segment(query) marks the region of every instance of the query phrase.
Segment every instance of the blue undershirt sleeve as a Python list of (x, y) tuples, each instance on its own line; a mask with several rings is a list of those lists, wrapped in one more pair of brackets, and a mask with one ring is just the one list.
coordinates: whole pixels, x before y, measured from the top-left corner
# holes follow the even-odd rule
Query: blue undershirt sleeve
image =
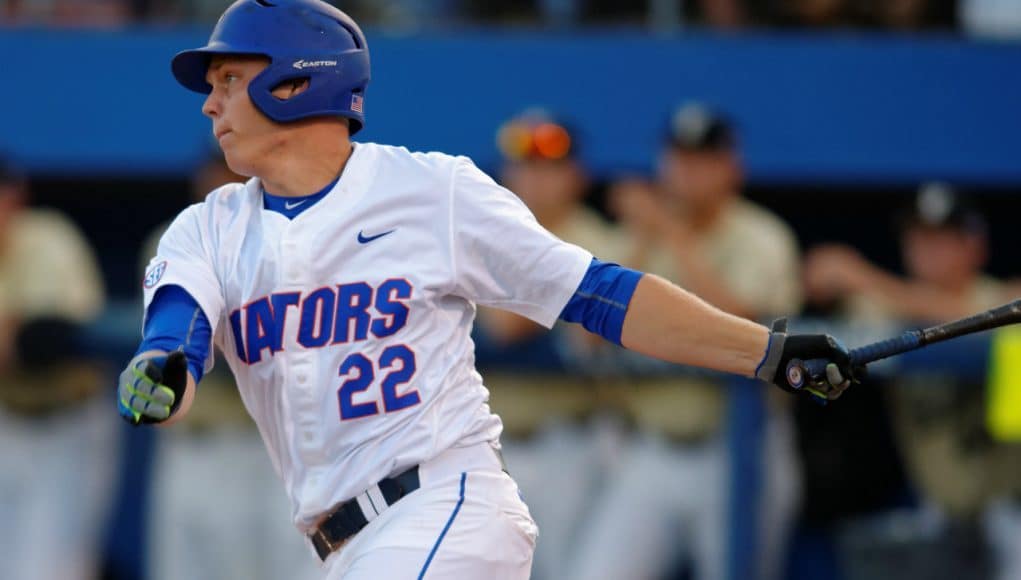
[(187, 358), (189, 370), (197, 383), (202, 379), (211, 346), (211, 326), (206, 316), (194, 298), (180, 286), (168, 285), (159, 289), (149, 306), (143, 329), (143, 340), (136, 354), (150, 350), (160, 350), (168, 353), (182, 348)]
[(621, 335), (625, 316), (636, 287), (643, 273), (593, 258), (581, 284), (562, 311), (559, 318), (564, 321), (579, 323), (588, 330), (616, 344), (621, 345)]

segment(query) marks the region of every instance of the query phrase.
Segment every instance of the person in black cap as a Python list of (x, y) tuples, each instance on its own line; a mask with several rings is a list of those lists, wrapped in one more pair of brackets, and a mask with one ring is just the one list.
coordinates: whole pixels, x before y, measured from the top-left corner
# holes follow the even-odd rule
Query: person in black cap
[[(628, 265), (660, 275), (729, 313), (764, 321), (800, 309), (799, 252), (792, 230), (776, 216), (742, 197), (743, 173), (735, 129), (726, 117), (697, 102), (679, 107), (669, 120), (654, 184), (630, 179), (611, 188), (611, 205), (635, 245)], [(724, 433), (725, 391), (718, 382), (701, 376), (637, 381), (620, 392), (625, 415), (631, 418), (636, 430), (621, 458), (625, 458), (598, 504), (592, 525), (586, 527), (576, 565), (576, 579), (661, 577), (680, 555), (692, 564), (697, 580), (725, 577), (727, 484)], [(783, 403), (771, 413), (764, 435), (765, 473), (761, 518), (771, 533), (756, 540), (761, 548), (756, 568), (760, 578), (778, 578), (782, 549), (797, 501), (797, 480), (792, 439)]]
[(806, 291), (813, 301), (824, 303), (843, 301), (850, 314), (859, 320), (884, 321), (890, 319), (929, 322), (950, 320), (996, 306), (1010, 300), (1005, 284), (982, 274), (988, 255), (987, 221), (970, 201), (945, 183), (924, 184), (899, 222), (900, 242), (906, 277), (901, 277), (877, 267), (852, 248), (844, 245), (827, 245), (815, 248), (807, 257), (805, 268)]
[(753, 319), (798, 309), (800, 302), (798, 283), (798, 258), (795, 237), (788, 226), (768, 211), (741, 198), (744, 176), (734, 128), (727, 118), (701, 104), (693, 103), (680, 107), (671, 118), (658, 165), (658, 181), (654, 184), (631, 180), (618, 184), (611, 193), (611, 205), (624, 225), (639, 240), (632, 262), (646, 265), (720, 308), (737, 315)]

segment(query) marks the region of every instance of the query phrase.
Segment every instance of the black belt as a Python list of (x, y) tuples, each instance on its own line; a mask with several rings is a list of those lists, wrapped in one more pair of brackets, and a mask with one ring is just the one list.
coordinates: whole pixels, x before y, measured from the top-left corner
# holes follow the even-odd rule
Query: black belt
[[(323, 561), (345, 541), (366, 526), (369, 521), (359, 504), (356, 497), (335, 508), (309, 535), (312, 543), (319, 557)], [(381, 511), (420, 487), (419, 467), (415, 466), (393, 477), (382, 480), (376, 484), (387, 506), (373, 506), (378, 515)]]

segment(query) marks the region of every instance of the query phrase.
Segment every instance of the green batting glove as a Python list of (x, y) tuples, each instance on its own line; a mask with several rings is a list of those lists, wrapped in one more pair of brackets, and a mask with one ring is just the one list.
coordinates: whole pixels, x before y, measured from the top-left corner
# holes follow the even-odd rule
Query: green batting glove
[(185, 354), (179, 350), (168, 354), (159, 354), (151, 353), (133, 358), (120, 376), (118, 386), (118, 412), (125, 420), (134, 425), (146, 423), (158, 423), (166, 420), (176, 411), (185, 390), (187, 379), (187, 360)]

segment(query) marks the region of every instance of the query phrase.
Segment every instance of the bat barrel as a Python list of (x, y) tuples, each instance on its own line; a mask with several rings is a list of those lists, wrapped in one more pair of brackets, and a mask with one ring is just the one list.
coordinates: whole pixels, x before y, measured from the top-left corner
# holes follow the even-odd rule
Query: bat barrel
[(942, 341), (977, 332), (988, 330), (1015, 323), (1021, 322), (1021, 299), (969, 317), (932, 327), (921, 331), (922, 343), (927, 344)]

